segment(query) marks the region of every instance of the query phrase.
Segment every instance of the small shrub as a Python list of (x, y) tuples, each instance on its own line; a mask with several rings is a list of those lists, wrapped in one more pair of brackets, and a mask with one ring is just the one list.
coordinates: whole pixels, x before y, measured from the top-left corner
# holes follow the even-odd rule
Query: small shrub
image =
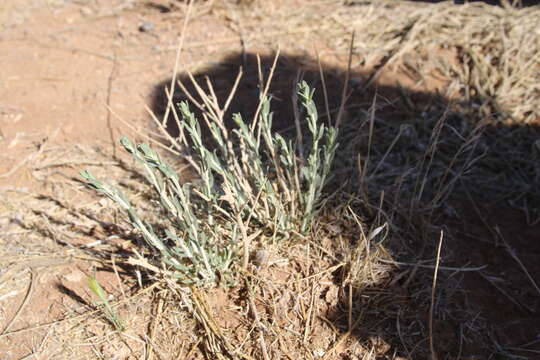
[[(193, 284), (215, 283), (225, 279), (240, 245), (244, 245), (244, 257), (247, 253), (248, 238), (263, 232), (274, 238), (287, 239), (295, 232), (305, 233), (309, 231), (314, 217), (320, 208), (323, 188), (328, 179), (336, 148), (336, 130), (318, 122), (318, 115), (313, 99), (313, 90), (303, 81), (298, 87), (298, 93), (306, 113), (309, 144), (297, 144), (272, 131), (272, 116), (269, 97), (262, 99), (259, 115), (253, 124), (247, 124), (238, 113), (232, 117), (236, 126), (231, 135), (224, 125), (222, 117), (211, 111), (202, 115), (209, 128), (211, 138), (217, 146), (211, 150), (203, 140), (200, 124), (185, 102), (178, 105), (182, 118), (179, 139), (188, 139), (193, 154), (188, 158), (201, 178), (196, 182), (181, 184), (178, 176), (173, 170), (155, 151), (145, 144), (134, 144), (124, 136), (120, 141), (124, 148), (143, 166), (146, 177), (159, 196), (161, 205), (172, 224), (163, 236), (158, 236), (150, 224), (142, 220), (121, 191), (99, 180), (86, 170), (81, 173), (91, 187), (112, 199), (127, 212), (132, 226), (138, 230), (150, 247), (159, 253), (161, 261), (170, 267), (182, 283)], [(299, 145), (308, 149), (304, 158), (298, 150)]]

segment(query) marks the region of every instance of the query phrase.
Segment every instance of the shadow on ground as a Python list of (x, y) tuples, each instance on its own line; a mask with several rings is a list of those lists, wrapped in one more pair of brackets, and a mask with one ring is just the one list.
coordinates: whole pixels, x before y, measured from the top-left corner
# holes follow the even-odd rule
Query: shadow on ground
[[(537, 126), (502, 123), (497, 115), (504, 109), (494, 109), (491, 118), (479, 120), (472, 105), (494, 99), (449, 100), (435, 89), (413, 90), (396, 85), (381, 85), (374, 81), (370, 87), (364, 87), (373, 74), (352, 72), (349, 78), (347, 103), (339, 138), (340, 147), (337, 154), (329, 191), (341, 186), (357, 197), (367, 196), (366, 202), (359, 201), (355, 208), (367, 224), (376, 223), (382, 212), (393, 230), (384, 245), (389, 248), (399, 265), (394, 266), (393, 276), (372, 287), (359, 288), (343, 286), (338, 304), (324, 316), (345, 334), (350, 320), (360, 324), (350, 332), (364, 345), (381, 339), (392, 347), (387, 350), (388, 357), (393, 352), (416, 359), (429, 357), (428, 323), (435, 254), (440, 231), (445, 232), (441, 269), (435, 298), (433, 339), (440, 358), (518, 354), (525, 356), (540, 349), (538, 344), (540, 303), (538, 294), (525, 273), (525, 268), (533, 277), (540, 272), (539, 203), (540, 168), (529, 157), (539, 157), (538, 142), (540, 131)], [(276, 130), (294, 137), (293, 93), (300, 78), (317, 90), (315, 98), (322, 120), (333, 122), (337, 114), (346, 73), (345, 69), (322, 65), (329, 105), (325, 106), (322, 81), (316, 60), (284, 54), (278, 60), (270, 90)], [(206, 78), (211, 79), (219, 104), (224, 104), (240, 68), (244, 74), (226, 117), (239, 112), (246, 119), (253, 118), (260, 92), (257, 57), (250, 53), (230, 55), (215, 65), (194, 74), (194, 78), (207, 91)], [(164, 116), (167, 102), (163, 91), (172, 81), (168, 79), (155, 86), (152, 107), (158, 117)], [(358, 153), (364, 161), (369, 154), (370, 158), (362, 188), (359, 188)], [(268, 77), (274, 56), (260, 56), (261, 72)], [(179, 80), (191, 94), (196, 94), (188, 76), (179, 76)], [(439, 132), (435, 155), (426, 156), (433, 144), (433, 134)], [(179, 133), (171, 116), (167, 122), (172, 137)], [(378, 204), (383, 193), (382, 211), (376, 212), (365, 203)], [(188, 99), (183, 91), (176, 91), (174, 103)], [(340, 286), (345, 274), (337, 271), (333, 277)], [(418, 193), (419, 178), (423, 181), (422, 194)], [(352, 238), (349, 251), (357, 245)], [(371, 123), (373, 137), (368, 138)], [(478, 124), (487, 121), (480, 130)]]

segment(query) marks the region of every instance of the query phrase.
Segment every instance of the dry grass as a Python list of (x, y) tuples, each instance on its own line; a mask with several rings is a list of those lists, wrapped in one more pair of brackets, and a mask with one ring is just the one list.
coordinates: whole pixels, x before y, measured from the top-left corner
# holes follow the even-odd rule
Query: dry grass
[(540, 38), (537, 23), (539, 11), (538, 7), (519, 9), (502, 8), (478, 3), (456, 6), (448, 2), (429, 4), (389, 1), (366, 2), (362, 1), (312, 1), (296, 9), (262, 2), (253, 7), (236, 9), (223, 9), (224, 13), (234, 12), (242, 19), (240, 36), (245, 35), (244, 43), (249, 50), (256, 49), (263, 45), (273, 45), (278, 42), (275, 36), (265, 36), (274, 33), (278, 27), (285, 37), (277, 38), (282, 46), (300, 47), (300, 51), (312, 52), (314, 47), (318, 47), (322, 55), (334, 56), (343, 61), (348, 57), (350, 33), (354, 31), (356, 35), (353, 50), (354, 55), (352, 67), (373, 70), (365, 81), (369, 84), (375, 82), (382, 71), (403, 71), (411, 76), (415, 85), (425, 85), (426, 80), (435, 77), (451, 82), (443, 90), (465, 101), (486, 116), (497, 112), (501, 119), (516, 119), (525, 123), (533, 121), (539, 116), (537, 104), (539, 76), (537, 55), (540, 47)]
[[(253, 240), (249, 264), (233, 268), (236, 286), (213, 289), (182, 287), (165, 276), (163, 270), (132, 260), (140, 253), (151, 254), (110, 201), (91, 197), (74, 176), (79, 169), (90, 166), (98, 176), (104, 175), (122, 189), (150, 224), (161, 223), (156, 198), (132, 161), (122, 155), (112, 162), (109, 154), (87, 148), (44, 149), (30, 160), (32, 175), (44, 184), (39, 194), (19, 189), (2, 195), (3, 215), (12, 221), (3, 236), (12, 240), (2, 246), (8, 256), (2, 257), (2, 268), (12, 269), (0, 274), (1, 297), (24, 290), (29, 267), (34, 277), (65, 261), (85, 269), (97, 266), (113, 298), (111, 302), (128, 329), (117, 333), (94, 307), (89, 292), (79, 289), (85, 303), (66, 303), (61, 320), (2, 330), (0, 337), (13, 341), (30, 332), (43, 339), (32, 351), (55, 358), (74, 358), (215, 359), (393, 359), (458, 358), (466, 344), (477, 343), (483, 353), (522, 359), (528, 348), (506, 349), (491, 338), (482, 314), (455, 299), (467, 298), (460, 279), (464, 272), (482, 272), (485, 267), (463, 264), (443, 248), (441, 257), (435, 255), (441, 229), (450, 240), (453, 233), (444, 227), (458, 217), (462, 198), (468, 195), (475, 205), (487, 193), (493, 203), (506, 199), (522, 211), (529, 224), (538, 223), (540, 215), (534, 205), (540, 201), (537, 137), (533, 126), (540, 115), (540, 32), (540, 8), (516, 10), (480, 5), (453, 6), (447, 3), (425, 6), (411, 3), (347, 1), (309, 1), (294, 9), (279, 3), (260, 1), (242, 6), (212, 1), (195, 5), (195, 14), (210, 14), (229, 18), (247, 50), (270, 48), (278, 42), (289, 51), (314, 43), (326, 61), (346, 64), (351, 31), (356, 33), (352, 51), (351, 89), (339, 139), (340, 145), (328, 198), (310, 233), (293, 235), (292, 241), (277, 243), (265, 235)], [(395, 77), (404, 84), (394, 97), (383, 92), (374, 97), (366, 92), (370, 85), (395, 85)], [(436, 91), (441, 95), (418, 103), (411, 93)], [(171, 157), (179, 171), (186, 165)], [(328, 109), (335, 117), (339, 107)], [(22, 261), (30, 262), (28, 266), (16, 267)], [(186, 47), (205, 46), (186, 42)], [(433, 273), (439, 270), (435, 287)]]

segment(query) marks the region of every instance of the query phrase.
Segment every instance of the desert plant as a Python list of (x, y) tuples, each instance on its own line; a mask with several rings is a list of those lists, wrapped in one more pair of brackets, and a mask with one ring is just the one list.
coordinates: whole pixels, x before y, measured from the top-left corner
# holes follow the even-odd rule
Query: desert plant
[(101, 303), (98, 306), (106, 318), (114, 327), (117, 331), (121, 331), (126, 330), (121, 319), (111, 305), (108, 300), (107, 294), (106, 293), (97, 280), (95, 274), (88, 277), (88, 284), (89, 288), (99, 299)]
[[(306, 121), (309, 132), (309, 144), (297, 144), (272, 131), (272, 114), (270, 110), (270, 99), (264, 96), (261, 102), (261, 111), (253, 124), (247, 124), (238, 113), (232, 117), (236, 126), (231, 136), (223, 121), (223, 115), (212, 111), (203, 114), (212, 139), (218, 145), (212, 151), (203, 139), (200, 124), (185, 102), (178, 105), (183, 120), (180, 124), (180, 139), (186, 139), (193, 153), (189, 159), (201, 179), (181, 185), (178, 175), (155, 151), (145, 144), (135, 145), (124, 136), (120, 141), (123, 146), (144, 168), (146, 177), (159, 196), (161, 204), (170, 221), (171, 227), (164, 231), (165, 236), (158, 236), (150, 224), (142, 220), (121, 191), (99, 180), (86, 170), (81, 173), (91, 187), (107, 196), (121, 206), (128, 214), (132, 226), (139, 230), (146, 242), (160, 254), (162, 262), (170, 266), (178, 278), (184, 283), (213, 283), (224, 278), (242, 241), (244, 248), (244, 259), (247, 259), (248, 238), (267, 231), (274, 238), (289, 238), (293, 232), (308, 232), (313, 219), (320, 207), (323, 188), (328, 178), (332, 161), (337, 147), (335, 129), (319, 123), (316, 107), (313, 101), (313, 91), (304, 81), (297, 87), (300, 98), (307, 115)], [(299, 146), (308, 148), (306, 158), (298, 150)]]

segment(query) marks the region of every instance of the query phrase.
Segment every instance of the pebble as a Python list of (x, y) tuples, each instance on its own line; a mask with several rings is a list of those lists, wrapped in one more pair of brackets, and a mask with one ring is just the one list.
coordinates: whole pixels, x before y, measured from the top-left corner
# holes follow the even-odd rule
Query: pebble
[(153, 23), (151, 22), (146, 22), (142, 24), (138, 28), (140, 32), (149, 32), (153, 31), (155, 27)]

